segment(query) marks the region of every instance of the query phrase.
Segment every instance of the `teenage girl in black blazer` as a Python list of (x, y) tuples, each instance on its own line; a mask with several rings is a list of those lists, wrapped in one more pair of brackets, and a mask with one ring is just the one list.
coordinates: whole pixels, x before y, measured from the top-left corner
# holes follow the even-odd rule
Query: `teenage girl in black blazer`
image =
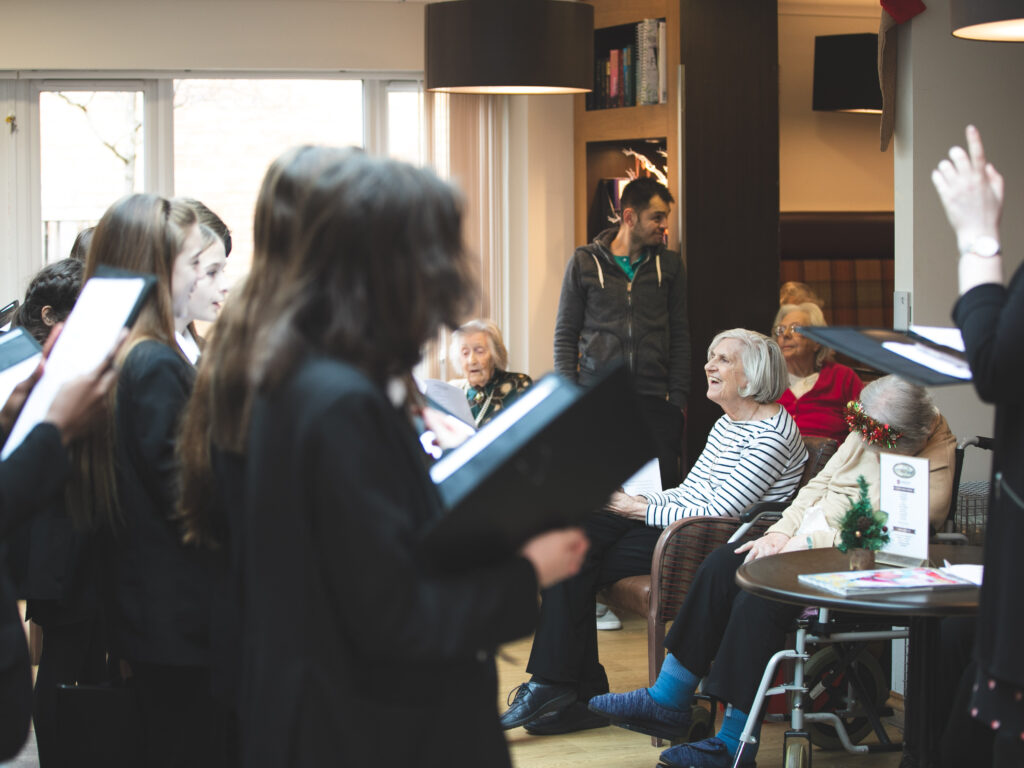
[(110, 655), (120, 661), (138, 695), (147, 766), (220, 764), (219, 731), (209, 691), (209, 562), (205, 553), (181, 544), (180, 525), (175, 516), (177, 497), (177, 466), (175, 450), (180, 414), (190, 394), (195, 373), (175, 341), (173, 317), (182, 312), (195, 283), (202, 242), (195, 212), (187, 203), (137, 193), (113, 204), (97, 225), (86, 262), (86, 280), (102, 265), (152, 274), (158, 279), (119, 357), (121, 372), (106, 429), (86, 443), (69, 502), (71, 512), (80, 524), (95, 526), (107, 551), (104, 594)]
[[(32, 702), (32, 687), (29, 657), (15, 595), (4, 560), (6, 539), (11, 530), (60, 497), (70, 470), (67, 445), (98, 425), (108, 392), (117, 378), (113, 366), (115, 350), (91, 373), (65, 385), (55, 398), (44, 421), (35, 427), (7, 459), (0, 463), (0, 762), (12, 758), (21, 750), (27, 735)], [(29, 393), (42, 373), (41, 365), (31, 377), (17, 387), (0, 412), (0, 446), (4, 441)]]
[(472, 290), (461, 239), (461, 212), (455, 191), (428, 172), (354, 151), (306, 147), (287, 153), (270, 171), (300, 167), (289, 194), (270, 203), (284, 241), (263, 245), (287, 258), (283, 270), (256, 296), (254, 335), (245, 368), (250, 411), (245, 419), (243, 510), (240, 532), (244, 576), (241, 693), (242, 763), (246, 766), (378, 765), (509, 765), (507, 749), (497, 718), (494, 648), (531, 630), (537, 614), (537, 589), (576, 572), (586, 546), (580, 530), (552, 532), (532, 539), (518, 555), (458, 574), (441, 574), (422, 561), (416, 545), (425, 527), (441, 514), (440, 499), (426, 472), (410, 416), (415, 395), (393, 383), (407, 379), (424, 343), (444, 324), (455, 328), (470, 305)]

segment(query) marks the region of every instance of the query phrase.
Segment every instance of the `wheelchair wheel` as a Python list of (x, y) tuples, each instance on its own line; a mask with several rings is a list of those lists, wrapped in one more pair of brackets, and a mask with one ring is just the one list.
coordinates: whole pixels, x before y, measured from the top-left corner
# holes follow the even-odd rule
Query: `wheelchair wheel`
[[(806, 664), (804, 677), (808, 691), (805, 702), (806, 712), (834, 712), (845, 725), (850, 741), (855, 744), (872, 732), (872, 725), (867, 713), (881, 709), (888, 697), (888, 689), (883, 671), (877, 660), (866, 648), (860, 651), (848, 670), (840, 669), (840, 655), (834, 646), (827, 646), (813, 655)], [(842, 744), (834, 727), (825, 723), (808, 723), (811, 742), (822, 749), (842, 749)], [(848, 675), (851, 671), (856, 673), (864, 689), (866, 700), (862, 701), (849, 684)]]
[(792, 741), (787, 742), (784, 757), (784, 768), (806, 768), (810, 765), (809, 754), (809, 746), (803, 739), (797, 739)]

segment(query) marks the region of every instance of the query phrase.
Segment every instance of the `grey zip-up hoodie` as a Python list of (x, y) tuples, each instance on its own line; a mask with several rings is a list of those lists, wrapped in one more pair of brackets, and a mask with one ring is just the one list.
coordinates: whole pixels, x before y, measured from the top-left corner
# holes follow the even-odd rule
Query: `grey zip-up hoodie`
[(681, 410), (685, 405), (690, 391), (690, 343), (686, 304), (686, 277), (680, 254), (662, 247), (648, 248), (631, 282), (615, 261), (608, 247), (619, 229), (610, 228), (597, 235), (591, 244), (577, 248), (567, 266), (562, 285), (554, 338), (554, 363), (557, 372), (584, 386), (590, 386), (619, 361), (625, 361), (638, 394), (665, 397)]

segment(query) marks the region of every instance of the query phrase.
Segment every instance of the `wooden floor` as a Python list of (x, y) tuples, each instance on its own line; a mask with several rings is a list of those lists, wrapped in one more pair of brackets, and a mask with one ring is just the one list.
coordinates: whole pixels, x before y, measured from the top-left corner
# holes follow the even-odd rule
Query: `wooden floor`
[[(578, 733), (555, 736), (531, 736), (520, 728), (507, 732), (514, 766), (518, 768), (651, 768), (657, 765), (659, 752), (646, 736), (615, 727), (607, 727)], [(623, 618), (623, 630), (599, 633), (600, 654), (613, 691), (623, 691), (647, 685), (646, 623), (638, 617)], [(503, 647), (499, 659), (500, 712), (505, 710), (505, 697), (512, 688), (528, 678), (524, 671), (530, 648), (530, 638)], [(900, 753), (878, 753), (871, 755), (851, 755), (843, 751), (827, 752), (815, 748), (812, 758), (814, 768), (895, 768), (900, 762)], [(757, 765), (761, 768), (774, 768), (783, 764), (782, 739), (786, 724), (770, 722), (762, 728), (762, 743), (757, 756)], [(893, 741), (901, 738), (897, 716), (889, 732)]]

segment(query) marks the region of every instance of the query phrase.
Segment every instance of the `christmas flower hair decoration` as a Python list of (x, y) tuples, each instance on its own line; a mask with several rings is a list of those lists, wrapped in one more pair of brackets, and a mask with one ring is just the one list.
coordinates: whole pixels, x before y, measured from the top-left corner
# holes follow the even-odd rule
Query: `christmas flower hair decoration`
[(860, 432), (864, 441), (870, 444), (879, 445), (891, 450), (895, 447), (895, 442), (903, 436), (901, 432), (887, 424), (883, 424), (865, 413), (861, 401), (849, 401), (846, 407), (846, 420), (850, 430)]

